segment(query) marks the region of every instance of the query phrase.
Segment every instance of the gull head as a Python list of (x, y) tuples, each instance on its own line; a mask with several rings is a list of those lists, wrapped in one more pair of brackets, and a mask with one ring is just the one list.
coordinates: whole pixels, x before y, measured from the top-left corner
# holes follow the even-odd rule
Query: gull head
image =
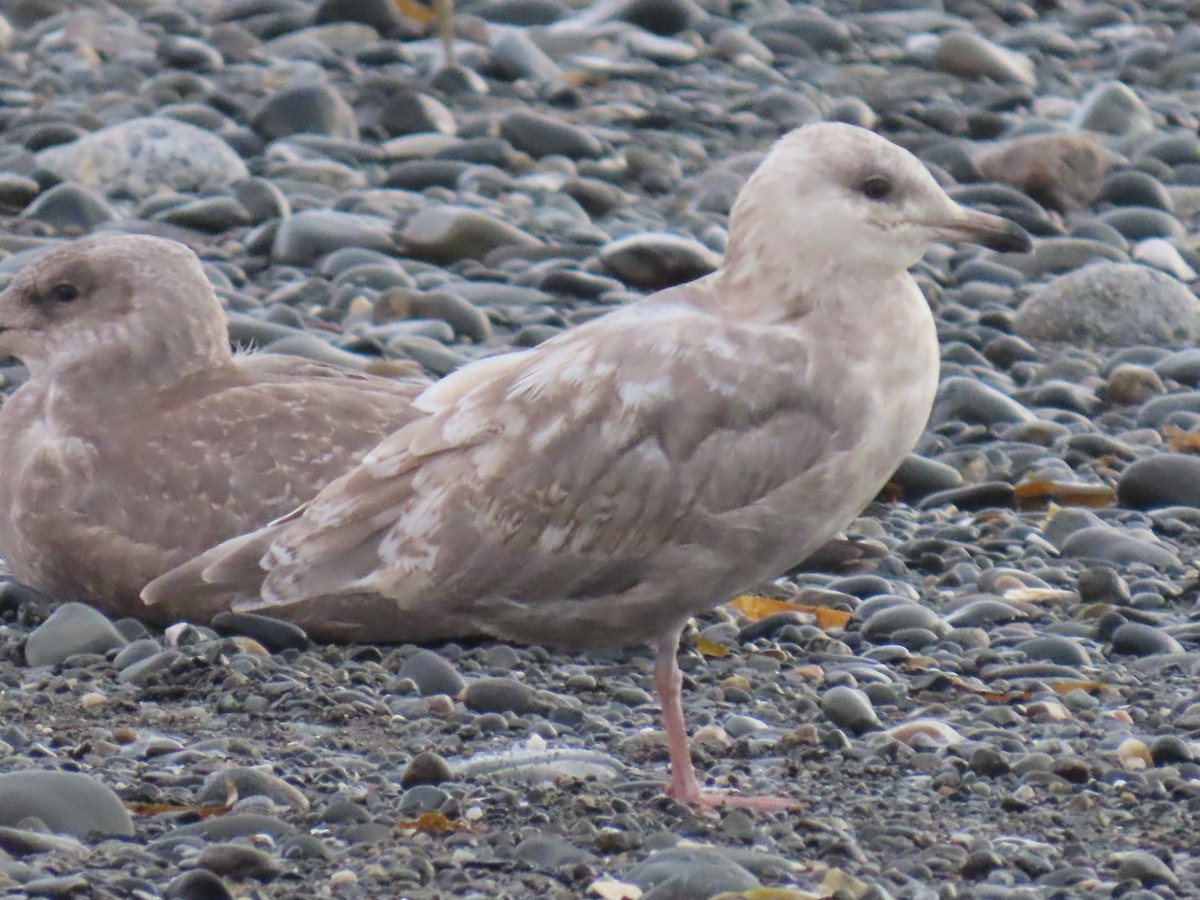
[(227, 332), (221, 307), (194, 253), (178, 242), (147, 236), (116, 236), (81, 240), (51, 250), (22, 269), (0, 295), (0, 352), (20, 359), (35, 373), (75, 360), (120, 354), (147, 357), (156, 353), (170, 365), (189, 355), (219, 355), (229, 353)]
[(1030, 239), (1023, 229), (1008, 220), (962, 206), (951, 199), (914, 155), (871, 131), (842, 123), (819, 123), (798, 128), (778, 140), (745, 185), (730, 214), (728, 264), (762, 266), (764, 256), (792, 260), (795, 267), (823, 273), (855, 273), (875, 278), (899, 274), (917, 262), (933, 242), (970, 242), (1003, 251), (1029, 250)]

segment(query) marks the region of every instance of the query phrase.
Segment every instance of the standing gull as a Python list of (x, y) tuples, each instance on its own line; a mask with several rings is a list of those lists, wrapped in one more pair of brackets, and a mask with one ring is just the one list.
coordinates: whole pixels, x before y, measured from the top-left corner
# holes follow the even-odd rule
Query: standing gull
[(151, 237), (127, 236), (80, 241), (51, 251), (22, 270), (0, 297), (0, 353), (20, 358), (31, 376), (0, 408), (0, 555), (18, 578), (62, 599), (83, 599), (107, 611), (165, 622), (181, 618), (204, 622), (227, 605), (225, 592), (195, 592), (177, 602), (147, 609), (138, 596), (147, 582), (221, 541), (265, 524), (313, 496), (389, 433), (417, 416), (411, 401), (428, 383), (377, 378), (278, 354), (233, 355), (223, 312), (195, 254), (179, 243)]
[(1028, 235), (1006, 220), (956, 205), (912, 155), (868, 131), (839, 123), (799, 128), (778, 141), (746, 184), (730, 214), (728, 251), (718, 271), (582, 325), (531, 350), (470, 365), (429, 389), (420, 401), (440, 410), (397, 431), (306, 505), (259, 532), (233, 540), (147, 587), (149, 603), (217, 584), (238, 592), (243, 607), (284, 615), (318, 635), (332, 633), (369, 641), (423, 641), (482, 633), (506, 640), (578, 649), (646, 641), (658, 646), (653, 679), (661, 701), (671, 763), (670, 796), (702, 807), (722, 803), (768, 808), (787, 801), (703, 792), (694, 774), (681, 705), (677, 647), (685, 621), (802, 561), (861, 511), (891, 475), (924, 428), (938, 381), (938, 342), (930, 309), (907, 270), (933, 241), (972, 241), (1005, 251), (1028, 249)]

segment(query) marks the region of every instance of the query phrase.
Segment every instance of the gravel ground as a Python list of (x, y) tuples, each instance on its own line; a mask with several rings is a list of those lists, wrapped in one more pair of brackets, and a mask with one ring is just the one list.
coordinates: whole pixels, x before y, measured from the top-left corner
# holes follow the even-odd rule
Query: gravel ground
[[(712, 785), (800, 798), (803, 812), (696, 814), (662, 795), (667, 762), (644, 649), (579, 656), (508, 645), (323, 646), (274, 621), (239, 615), (158, 632), (0, 580), (0, 885), (6, 897), (283, 897), (918, 898), (1167, 897), (1200, 895), (1193, 814), (1200, 802), (1196, 545), (1200, 534), (1200, 303), (1195, 294), (1200, 204), (1200, 36), (1195, 5), (965, 0), (799, 4), (718, 0), (493, 0), (459, 3), (455, 67), (385, 0), (184, 0), (173, 3), (0, 2), (0, 275), (9, 276), (45, 248), (87, 233), (144, 232), (180, 239), (202, 255), (239, 343), (387, 373), (413, 362), (437, 376), (475, 358), (535, 343), (648, 291), (706, 273), (720, 256), (731, 198), (770, 140), (802, 123), (831, 118), (872, 127), (918, 154), (957, 199), (1010, 215), (1037, 238), (1028, 257), (939, 246), (915, 270), (938, 318), (944, 379), (927, 433), (885, 492), (834, 547), (761, 591), (793, 605), (768, 610), (724, 607), (699, 620), (680, 657), (698, 767)], [(16, 364), (0, 368), (9, 391), (25, 376)]]

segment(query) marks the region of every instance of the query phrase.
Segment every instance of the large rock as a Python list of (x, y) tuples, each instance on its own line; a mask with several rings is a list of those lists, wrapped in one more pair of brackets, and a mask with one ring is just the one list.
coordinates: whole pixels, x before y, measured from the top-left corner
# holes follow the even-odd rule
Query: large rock
[(1184, 284), (1161, 272), (1132, 263), (1097, 263), (1059, 277), (1036, 290), (1021, 304), (1014, 321), (1016, 333), (1030, 340), (1059, 341), (1088, 345), (1125, 346), (1143, 344), (1175, 344), (1195, 341), (1200, 335), (1200, 301)]
[(51, 770), (19, 770), (0, 774), (0, 826), (17, 826), (23, 819), (38, 819), (54, 832), (85, 838), (95, 836), (132, 836), (134, 830), (132, 820), (119, 797), (106, 785), (91, 776), (82, 773)]
[(36, 155), (37, 165), (68, 181), (103, 190), (108, 195), (123, 193), (143, 197), (165, 188), (183, 192), (210, 192), (249, 176), (247, 168), (238, 154), (219, 137), (198, 127), (174, 119), (151, 117), (132, 119), (87, 135), (70, 143), (47, 148)]

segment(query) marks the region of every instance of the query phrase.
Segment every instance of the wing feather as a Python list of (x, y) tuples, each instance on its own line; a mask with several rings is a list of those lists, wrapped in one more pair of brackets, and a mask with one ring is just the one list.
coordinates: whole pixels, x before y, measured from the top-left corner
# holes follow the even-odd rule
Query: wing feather
[(670, 548), (701, 542), (718, 518), (745, 513), (832, 448), (855, 440), (835, 429), (832, 400), (805, 390), (808, 348), (797, 331), (768, 330), (721, 320), (686, 307), (666, 306), (614, 314), (529, 351), (516, 367), (501, 367), (460, 394), (452, 405), (389, 436), (357, 469), (330, 484), (273, 543), (262, 593), (264, 606), (287, 606), (330, 595), (377, 591), (406, 609), (422, 603), (465, 604), (490, 595), (531, 602), (539, 598), (601, 595), (634, 582)]

